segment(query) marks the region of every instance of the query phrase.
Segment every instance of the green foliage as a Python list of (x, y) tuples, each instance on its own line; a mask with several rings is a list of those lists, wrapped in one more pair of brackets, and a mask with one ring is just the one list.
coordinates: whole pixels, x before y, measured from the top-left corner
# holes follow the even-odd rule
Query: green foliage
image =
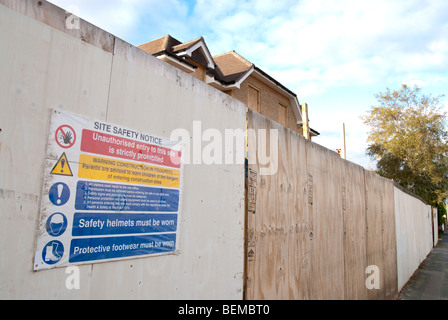
[(363, 122), (371, 128), (368, 137), (369, 146), (366, 152), (371, 158), (377, 160), (377, 171), (380, 175), (394, 180), (404, 187), (420, 196), (429, 204), (434, 205), (448, 196), (448, 133), (446, 129), (446, 113), (440, 111), (440, 97), (433, 97), (423, 94), (417, 86), (411, 88), (403, 84), (401, 89), (392, 91), (388, 87), (385, 92), (381, 92), (375, 95), (378, 105), (372, 107), (368, 114), (363, 117)]
[(446, 220), (447, 211), (445, 206), (444, 203), (440, 202), (437, 204), (438, 214), (438, 225), (442, 225)]

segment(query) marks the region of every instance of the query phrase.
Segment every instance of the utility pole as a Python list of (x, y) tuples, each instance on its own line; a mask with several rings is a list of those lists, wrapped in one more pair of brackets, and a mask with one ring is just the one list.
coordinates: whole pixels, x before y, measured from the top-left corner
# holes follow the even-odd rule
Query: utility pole
[(305, 139), (310, 140), (309, 124), (308, 113), (308, 107), (307, 103), (302, 103), (302, 123), (303, 137), (304, 135)]
[(345, 123), (343, 123), (342, 133), (343, 141), (343, 151), (341, 153), (341, 157), (344, 159), (346, 159), (346, 147), (345, 130)]

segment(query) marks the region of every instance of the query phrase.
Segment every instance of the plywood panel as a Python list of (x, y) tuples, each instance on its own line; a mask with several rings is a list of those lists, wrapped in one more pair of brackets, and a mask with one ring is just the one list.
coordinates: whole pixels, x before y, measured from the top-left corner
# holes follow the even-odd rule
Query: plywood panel
[[(278, 170), (274, 175), (262, 176), (260, 161), (249, 164), (249, 177), (255, 174), (256, 198), (255, 211), (247, 212), (248, 244), (246, 299), (373, 299), (391, 298), (396, 291), (393, 253), (395, 235), (394, 230), (392, 193), (387, 188), (391, 183), (373, 173), (365, 173), (363, 168), (340, 158), (336, 153), (314, 143), (307, 141), (276, 123), (250, 110), (248, 121), (249, 130), (275, 130), (279, 131), (278, 148), (279, 152)], [(383, 289), (370, 291), (366, 287), (366, 266), (376, 264), (382, 271), (381, 285)], [(252, 152), (259, 161), (259, 148), (262, 154), (269, 154), (270, 146), (259, 145), (255, 136), (249, 133), (249, 159)]]
[[(384, 194), (382, 183), (379, 183), (376, 179), (376, 174), (369, 172), (365, 172), (366, 221), (366, 260), (367, 266), (373, 265), (378, 267), (380, 272), (380, 286), (384, 282), (382, 277), (384, 269), (383, 259), (382, 255), (383, 251), (383, 242), (378, 240), (382, 239), (382, 218), (381, 216), (383, 204)], [(368, 299), (378, 299), (383, 298), (379, 290), (369, 290), (367, 295)]]
[[(278, 124), (250, 110), (248, 124), (249, 129), (276, 129), (279, 133), (279, 148), (278, 171), (273, 175), (261, 176), (259, 161), (249, 164), (249, 175), (255, 174), (256, 197), (255, 210), (247, 212), (247, 278), (246, 299), (395, 299), (398, 293), (398, 274), (413, 272), (408, 265), (418, 265), (430, 250), (431, 240), (430, 234), (431, 228), (429, 211), (421, 201), (407, 194), (403, 196), (395, 194), (393, 182), (348, 161), (342, 159), (334, 152), (295, 135)], [(259, 146), (254, 136), (249, 134), (249, 154), (257, 154)], [(373, 275), (368, 266), (374, 266), (377, 287), (367, 288), (366, 279)], [(398, 248), (399, 263), (397, 272), (397, 235), (400, 242)], [(400, 276), (400, 284), (410, 278)], [(261, 146), (264, 155), (270, 147)]]
[(301, 135), (288, 130), (294, 137), (290, 142), (289, 149), (293, 151), (291, 155), (291, 170), (289, 174), (292, 180), (293, 197), (291, 201), (292, 216), (290, 222), (291, 233), (293, 236), (291, 240), (289, 250), (291, 265), (290, 271), (292, 275), (290, 280), (291, 284), (292, 299), (311, 299), (313, 295), (313, 289), (314, 283), (312, 278), (313, 260), (313, 219), (311, 215), (310, 204), (312, 200), (312, 183), (308, 178), (308, 173), (306, 169), (306, 147), (308, 143)]
[(384, 299), (395, 299), (398, 294), (397, 280), (398, 282), (397, 269), (396, 244), (395, 213), (394, 204), (394, 190), (393, 181), (378, 177), (378, 179), (382, 179), (384, 184), (384, 200), (382, 216), (383, 218), (383, 231), (382, 238), (383, 244), (384, 268), (383, 272), (384, 280), (382, 284), (384, 291)]
[(366, 222), (364, 182), (364, 168), (346, 161), (343, 167), (343, 182), (342, 201), (344, 225), (344, 244), (345, 284), (345, 299), (367, 299), (367, 290), (365, 284), (366, 275), (365, 270), (367, 266), (366, 259)]
[(396, 250), (395, 224), (393, 192), (393, 185), (392, 181), (382, 178), (374, 173), (365, 171), (366, 199), (366, 215), (367, 237), (366, 241), (367, 255), (367, 264), (378, 266), (380, 273), (380, 289), (374, 289), (368, 291), (368, 299), (392, 299), (398, 294), (397, 289)]
[(306, 150), (307, 156), (307, 172), (310, 180), (312, 180), (312, 205), (310, 205), (310, 216), (312, 216), (313, 230), (312, 244), (313, 254), (312, 264), (313, 294), (310, 298), (317, 299), (344, 299), (344, 259), (343, 236), (342, 190), (342, 162), (340, 158), (336, 153), (324, 148), (317, 144), (309, 143)]
[[(303, 204), (306, 197), (305, 142), (301, 136), (260, 115), (255, 112), (249, 111), (249, 117), (248, 128), (254, 132), (256, 137), (265, 130), (269, 136), (266, 140), (268, 145), (260, 144), (255, 140), (250, 140), (249, 148), (256, 146), (261, 155), (268, 154), (273, 146), (270, 142), (270, 131), (275, 129), (278, 133), (278, 171), (272, 175), (261, 175), (262, 161), (257, 155), (257, 162), (249, 164), (249, 178), (256, 176), (256, 204), (255, 211), (248, 211), (248, 257), (246, 298), (251, 299), (304, 299), (310, 296), (310, 284), (311, 254), (309, 237), (310, 231), (307, 209)], [(255, 150), (250, 149), (249, 153)]]

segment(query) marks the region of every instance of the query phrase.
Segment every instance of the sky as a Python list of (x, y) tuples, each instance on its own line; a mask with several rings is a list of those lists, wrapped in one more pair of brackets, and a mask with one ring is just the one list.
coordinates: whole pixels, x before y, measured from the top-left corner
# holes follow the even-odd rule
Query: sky
[(387, 89), (400, 89), (402, 84), (421, 86), (424, 94), (435, 96), (446, 95), (440, 99), (443, 111), (448, 111), (448, 0), (275, 0), (187, 0), (50, 0), (55, 4), (134, 45), (138, 45), (169, 34), (180, 41), (184, 42), (203, 36), (212, 56), (234, 50), (297, 94), (300, 103), (307, 102), (309, 110), (310, 126), (321, 134), (312, 140), (334, 151), (342, 146), (342, 127), (345, 122), (347, 159), (369, 169), (375, 169), (375, 162), (366, 156), (368, 127), (364, 125), (361, 119), (377, 103), (374, 95)]

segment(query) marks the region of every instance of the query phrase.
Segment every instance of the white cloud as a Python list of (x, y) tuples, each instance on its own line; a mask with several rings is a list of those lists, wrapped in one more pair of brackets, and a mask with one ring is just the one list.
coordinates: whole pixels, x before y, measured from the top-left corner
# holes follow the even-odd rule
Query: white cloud
[[(407, 0), (397, 1), (381, 0), (359, 1), (304, 0), (290, 3), (290, 7), (277, 10), (246, 10), (251, 1), (239, 2), (237, 9), (233, 1), (225, 15), (214, 15), (211, 19), (213, 27), (213, 42), (206, 42), (213, 48), (219, 48), (218, 53), (234, 49), (298, 94), (299, 100), (309, 102), (311, 126), (322, 134), (314, 140), (332, 150), (340, 147), (340, 128), (345, 120), (347, 128), (347, 149), (348, 159), (371, 168), (375, 165), (365, 156), (367, 131), (359, 116), (367, 111), (372, 104), (374, 94), (388, 87), (394, 88), (404, 82), (429, 87), (433, 84), (448, 81), (448, 54), (447, 47), (448, 21), (445, 17), (448, 7), (448, 1), (419, 1)], [(231, 27), (222, 27), (231, 21), (237, 21), (244, 17), (245, 21)]]
[(93, 1), (89, 0), (48, 0), (56, 5), (67, 10), (77, 8), (77, 13), (81, 18), (127, 41), (136, 45), (152, 40), (156, 37), (159, 37), (176, 30), (183, 34), (188, 25), (184, 25), (188, 9), (186, 4), (180, 0), (166, 0), (162, 2), (155, 0), (115, 0), (101, 1), (97, 0)]
[[(448, 9), (448, 2), (438, 1), (429, 1), (424, 5), (416, 1), (388, 1), (384, 0), (366, 1), (343, 1), (314, 0), (295, 2), (293, 6), (279, 15), (271, 14), (265, 10), (238, 11), (233, 2), (225, 15), (217, 15), (209, 19), (213, 28), (213, 44), (218, 43), (221, 38), (226, 39), (226, 46), (230, 46), (263, 69), (276, 70), (309, 70), (318, 71), (318, 75), (314, 74), (312, 80), (320, 81), (321, 87), (366, 84), (383, 80), (394, 75), (402, 77), (408, 72), (425, 72), (428, 68), (432, 70), (446, 68), (446, 55), (448, 24), (443, 18)], [(239, 10), (245, 10), (251, 2), (238, 2)], [(290, 84), (294, 87), (301, 87), (297, 84)], [(285, 81), (292, 80), (289, 75)], [(303, 78), (299, 73), (297, 79)]]
[(377, 0), (355, 1), (310, 0), (292, 1), (236, 0), (221, 1), (201, 0), (193, 1), (167, 0), (163, 1), (125, 0), (96, 1), (82, 0), (51, 0), (61, 7), (78, 6), (81, 17), (134, 44), (139, 44), (170, 33), (182, 41), (187, 41), (199, 36), (204, 36), (213, 54), (235, 50), (263, 69), (274, 70), (312, 70), (319, 73), (312, 78), (321, 83), (321, 88), (334, 85), (376, 81), (385, 78), (385, 74), (413, 72), (446, 68), (448, 56), (448, 20), (444, 17), (448, 11), (448, 2), (444, 0), (430, 0), (423, 3), (416, 0)]

